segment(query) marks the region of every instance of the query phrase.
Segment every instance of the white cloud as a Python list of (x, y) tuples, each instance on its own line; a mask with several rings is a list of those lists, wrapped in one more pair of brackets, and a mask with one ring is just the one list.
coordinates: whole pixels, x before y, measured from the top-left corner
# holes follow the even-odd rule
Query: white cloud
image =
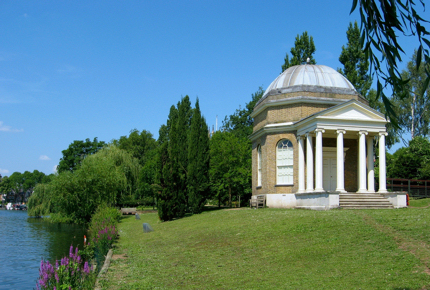
[(58, 171), (58, 165), (55, 165), (53, 168), (53, 172), (55, 175)]
[(8, 174), (9, 172), (9, 170), (5, 169), (1, 169), (0, 167), (0, 174)]
[(52, 159), (50, 158), (49, 157), (45, 155), (41, 155), (39, 158), (39, 160), (45, 160), (43, 161), (50, 160)]
[(7, 132), (22, 132), (25, 130), (21, 129), (13, 129), (12, 127), (4, 125), (2, 121), (0, 121), (0, 131)]

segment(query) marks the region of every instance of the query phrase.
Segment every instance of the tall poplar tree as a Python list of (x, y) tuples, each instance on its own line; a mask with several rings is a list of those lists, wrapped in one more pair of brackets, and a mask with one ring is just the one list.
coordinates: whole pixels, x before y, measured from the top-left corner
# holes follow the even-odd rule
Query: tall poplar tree
[(174, 157), (176, 157), (177, 162), (178, 178), (177, 185), (178, 193), (185, 198), (185, 203), (187, 203), (187, 182), (188, 152), (188, 138), (190, 130), (191, 120), (192, 114), (191, 103), (187, 94), (178, 104), (178, 118), (176, 126), (176, 131), (169, 134), (174, 134), (175, 138), (175, 145), (172, 149), (175, 153)]
[(360, 94), (367, 99), (368, 92), (370, 88), (372, 83), (372, 79), (369, 73), (369, 62), (366, 57), (366, 56), (361, 47), (360, 40), (360, 31), (356, 21), (354, 24), (350, 23), (346, 32), (348, 41), (346, 46), (342, 46), (342, 51), (339, 60), (343, 65), (344, 69), (338, 68), (338, 72), (345, 76), (351, 83)]
[(188, 187), (188, 202), (190, 210), (194, 213), (201, 213), (207, 197), (209, 189), (209, 138), (207, 128), (207, 124), (201, 113), (199, 106), (199, 100), (197, 99), (191, 122), (188, 150), (188, 177), (187, 181)]
[[(177, 142), (175, 133), (176, 131), (176, 126), (178, 118), (178, 111), (172, 104), (166, 126), (162, 126), (160, 129), (160, 134), (163, 133), (163, 142), (159, 148), (157, 156), (157, 170), (156, 179), (159, 186), (158, 211), (159, 218), (164, 221), (172, 220), (174, 218), (178, 215), (178, 206), (179, 201), (178, 194), (176, 187), (176, 184), (178, 180), (178, 174), (176, 158), (172, 158), (176, 152), (172, 151)], [(170, 128), (166, 136), (166, 127)]]
[(313, 56), (316, 50), (313, 39), (313, 37), (308, 35), (307, 31), (304, 31), (301, 36), (297, 35), (295, 39), (295, 43), (294, 47), (292, 47), (290, 51), (292, 56), (291, 61), (287, 52), (282, 67), (282, 72), (288, 68), (292, 66), (299, 65), (307, 61), (308, 57), (310, 60), (310, 64), (317, 64)]

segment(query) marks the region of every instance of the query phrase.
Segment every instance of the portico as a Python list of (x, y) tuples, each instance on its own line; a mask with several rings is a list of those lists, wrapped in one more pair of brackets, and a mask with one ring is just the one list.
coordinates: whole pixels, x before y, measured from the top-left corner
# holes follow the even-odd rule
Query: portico
[[(385, 140), (386, 132), (385, 125), (386, 121), (384, 116), (365, 105), (354, 100), (350, 100), (297, 122), (297, 137), (299, 141), (298, 152), (299, 159), (298, 164), (298, 183), (299, 192), (325, 192), (330, 191), (342, 193), (346, 193), (345, 186), (345, 173), (344, 166), (346, 153), (349, 148), (344, 148), (344, 139), (357, 140), (358, 154), (357, 166), (358, 186), (357, 193), (364, 193), (375, 192), (374, 181), (374, 156), (373, 152), (374, 140), (380, 144), (384, 144), (379, 149), (380, 170), (379, 183), (385, 185), (386, 181), (385, 154)], [(335, 176), (336, 184), (335, 189), (330, 186), (324, 185), (325, 174), (333, 174), (332, 168), (336, 168)], [(324, 138), (336, 138), (336, 148), (330, 147), (324, 147)], [(386, 187), (381, 185), (378, 192), (386, 193)], [(325, 159), (325, 154), (335, 158), (335, 162), (332, 158)], [(305, 167), (306, 165), (306, 186), (304, 182)], [(306, 137), (306, 147), (302, 145)], [(315, 147), (311, 144), (314, 137)], [(326, 165), (324, 168), (324, 160), (328, 160)], [(351, 117), (355, 119), (351, 123)], [(315, 159), (315, 166), (312, 165)], [(306, 151), (306, 161), (304, 157)]]
[[(317, 129), (313, 132), (308, 132), (304, 135), (298, 135), (299, 144), (298, 151), (299, 156), (298, 169), (299, 176), (298, 179), (298, 193), (311, 192), (318, 192), (333, 191), (341, 193), (346, 193), (345, 187), (344, 164), (344, 157), (348, 148), (344, 148), (344, 137), (347, 131), (342, 129), (335, 130), (336, 136), (336, 190), (322, 186), (325, 174), (329, 173), (331, 170), (324, 170), (322, 165), (325, 155), (324, 151), (329, 151), (330, 146), (323, 151), (323, 138), (326, 131), (323, 129)], [(385, 140), (386, 132), (381, 132), (367, 136), (368, 131), (362, 131), (356, 132), (352, 131), (351, 135), (357, 132), (359, 142), (358, 181), (359, 187), (357, 193), (364, 193), (375, 192), (374, 181), (374, 162), (373, 147), (374, 139), (377, 138), (379, 144), (384, 144)], [(379, 160), (384, 159), (384, 162), (380, 162), (380, 171), (386, 172), (385, 165), (385, 146), (379, 150)], [(315, 156), (313, 152), (312, 141), (306, 142), (306, 149), (304, 145), (304, 139), (311, 140), (313, 136), (316, 139)], [(379, 175), (379, 184), (386, 184), (386, 179), (385, 174)], [(378, 193), (386, 193), (387, 191), (385, 186), (380, 186)], [(305, 164), (308, 164), (306, 174), (306, 188), (305, 185)], [(313, 161), (315, 159), (315, 172), (313, 169)], [(312, 183), (315, 179), (315, 189)], [(305, 159), (305, 151), (306, 153), (306, 162)], [(331, 136), (334, 133), (330, 132)]]

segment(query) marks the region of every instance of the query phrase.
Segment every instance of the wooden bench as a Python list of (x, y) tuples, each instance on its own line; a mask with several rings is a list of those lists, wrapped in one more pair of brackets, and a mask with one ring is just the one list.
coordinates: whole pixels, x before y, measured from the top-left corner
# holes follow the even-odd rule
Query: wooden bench
[(121, 211), (123, 215), (128, 215), (132, 214), (132, 215), (136, 214), (137, 211), (136, 208), (121, 208)]
[(265, 195), (253, 195), (252, 197), (251, 195), (250, 206), (251, 208), (255, 207), (256, 208), (265, 208), (266, 204), (265, 199)]

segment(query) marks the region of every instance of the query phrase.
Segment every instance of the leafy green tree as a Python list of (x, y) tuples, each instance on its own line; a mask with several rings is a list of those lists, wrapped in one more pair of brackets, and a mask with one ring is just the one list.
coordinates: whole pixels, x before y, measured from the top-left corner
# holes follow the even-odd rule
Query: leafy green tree
[(114, 140), (113, 143), (119, 146), (119, 148), (124, 150), (128, 152), (135, 158), (137, 158), (142, 166), (146, 163), (147, 160), (151, 160), (154, 156), (154, 153), (157, 146), (157, 143), (153, 136), (149, 131), (143, 130), (140, 133), (136, 128), (130, 131), (129, 136), (121, 136), (119, 140)]
[(345, 76), (363, 97), (367, 98), (367, 94), (370, 88), (372, 83), (372, 79), (369, 74), (369, 63), (364, 53), (361, 48), (360, 37), (360, 31), (358, 27), (357, 22), (353, 23), (355, 24), (350, 23), (346, 32), (348, 41), (346, 46), (342, 46), (342, 51), (339, 60), (343, 65), (344, 69), (338, 68), (339, 73)]
[(409, 132), (412, 140), (417, 136), (427, 137), (429, 133), (430, 117), (430, 87), (425, 87), (426, 71), (429, 71), (430, 65), (422, 63), (417, 70), (416, 66), (418, 55), (417, 49), (415, 50), (411, 59), (407, 64), (407, 69), (402, 71), (402, 78), (409, 81), (396, 95), (395, 102), (399, 118), (399, 124), (402, 133)]
[(9, 176), (4, 177), (0, 183), (0, 192), (3, 192), (5, 194), (13, 194), (15, 202), (19, 200), (24, 202), (29, 194), (30, 195), (36, 185), (42, 183), (47, 183), (53, 175), (47, 176), (42, 172), (37, 171), (39, 170), (34, 170), (33, 172), (25, 171), (24, 173), (16, 172)]
[(191, 122), (191, 126), (188, 149), (188, 174), (187, 178), (188, 192), (188, 203), (190, 208), (193, 213), (201, 213), (206, 200), (208, 196), (209, 186), (209, 138), (207, 128), (207, 124), (204, 118), (201, 114), (198, 99), (197, 99)]
[[(429, 22), (422, 18), (417, 12), (417, 6), (413, 0), (397, 1), (374, 0), (364, 1), (352, 0), (352, 6), (351, 13), (358, 8), (361, 18), (361, 40), (364, 51), (368, 58), (371, 70), (377, 82), (377, 98), (382, 100), (387, 114), (390, 118), (395, 127), (398, 127), (398, 120), (394, 105), (384, 91), (387, 86), (391, 88), (391, 91), (397, 92), (401, 91), (407, 80), (403, 79), (398, 68), (398, 63), (402, 63), (401, 53), (405, 53), (398, 41), (398, 36), (402, 34), (416, 37), (419, 44), (416, 62), (416, 67), (420, 67), (422, 60), (428, 65), (430, 64), (430, 41), (425, 37), (429, 35), (425, 24)], [(422, 96), (429, 86), (430, 80), (430, 73), (427, 69), (423, 85)], [(425, 2), (420, 0), (422, 7), (425, 8)]]
[(226, 116), (223, 122), (223, 125), (221, 129), (227, 131), (232, 132), (239, 137), (244, 137), (246, 138), (253, 133), (253, 118), (250, 116), (257, 102), (260, 100), (264, 93), (263, 87), (259, 87), (257, 91), (252, 94), (252, 98), (250, 102), (245, 104), (245, 108), (241, 109), (237, 109), (236, 112), (228, 117)]
[[(140, 167), (138, 160), (134, 158), (127, 152), (112, 145), (102, 149), (96, 153), (86, 157), (81, 164), (73, 173), (70, 171), (64, 171), (57, 176), (49, 183), (47, 187), (38, 186), (35, 195), (31, 197), (31, 203), (29, 200), (29, 209), (31, 214), (34, 206), (35, 215), (44, 215), (49, 211), (54, 211), (50, 218), (77, 223), (87, 223), (98, 206), (104, 203), (111, 206), (115, 206), (128, 198), (132, 194), (136, 184)], [(38, 201), (39, 197), (43, 202)]]
[(307, 61), (308, 57), (310, 60), (310, 64), (317, 64), (313, 56), (316, 50), (312, 36), (308, 36), (307, 30), (301, 36), (297, 35), (295, 39), (295, 44), (290, 50), (292, 57), (290, 61), (288, 53), (287, 53), (282, 66), (282, 72), (288, 68), (292, 66), (299, 65)]
[(141, 166), (138, 179), (137, 190), (135, 190), (134, 195), (128, 202), (130, 205), (141, 204), (147, 205), (150, 204), (155, 205), (155, 199), (154, 192), (151, 185), (154, 183), (155, 173), (155, 158), (157, 151), (158, 144), (151, 133), (145, 130), (139, 132), (136, 128), (130, 131), (129, 136), (121, 136), (119, 140), (113, 140), (112, 144), (116, 144), (120, 148), (130, 153), (134, 158), (138, 159)]
[(28, 215), (37, 217), (46, 216), (52, 213), (56, 213), (59, 211), (56, 207), (56, 203), (54, 202), (55, 196), (53, 191), (53, 187), (51, 184), (47, 184), (41, 183), (43, 184), (38, 184), (35, 188), (33, 193), (30, 197), (28, 201)]
[(95, 153), (105, 146), (107, 144), (103, 141), (98, 141), (96, 136), (92, 142), (88, 138), (84, 141), (76, 140), (72, 143), (71, 143), (67, 149), (62, 151), (63, 156), (60, 161), (58, 168), (57, 167), (59, 173), (67, 171), (73, 172), (81, 163), (83, 159), (90, 155)]
[(251, 161), (249, 158), (251, 151), (248, 141), (238, 137), (233, 132), (223, 132), (219, 131), (212, 135), (210, 142), (210, 178), (212, 190), (220, 205), (227, 197), (230, 207), (232, 204), (232, 197), (236, 196), (240, 198), (240, 196), (245, 197), (251, 195)]
[(430, 164), (430, 142), (428, 139), (421, 136), (417, 136), (409, 142), (409, 146), (400, 148), (389, 158), (387, 158), (387, 176), (394, 178), (417, 179), (430, 179), (430, 173), (428, 164)]

